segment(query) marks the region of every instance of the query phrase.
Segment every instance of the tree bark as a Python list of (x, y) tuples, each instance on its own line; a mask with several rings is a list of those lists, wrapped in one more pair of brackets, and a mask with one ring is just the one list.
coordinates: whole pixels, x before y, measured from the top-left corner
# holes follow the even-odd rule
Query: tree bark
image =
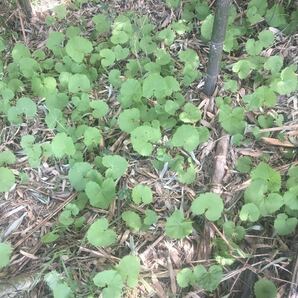
[(32, 16), (32, 9), (31, 5), (30, 0), (17, 0), (24, 14), (28, 20), (30, 20)]
[(205, 80), (204, 93), (209, 96), (213, 95), (217, 81), (220, 69), (220, 66), (224, 41), (227, 25), (228, 15), (230, 4), (230, 0), (216, 0), (216, 9), (213, 27), (212, 34), (208, 64), (207, 71), (207, 75)]

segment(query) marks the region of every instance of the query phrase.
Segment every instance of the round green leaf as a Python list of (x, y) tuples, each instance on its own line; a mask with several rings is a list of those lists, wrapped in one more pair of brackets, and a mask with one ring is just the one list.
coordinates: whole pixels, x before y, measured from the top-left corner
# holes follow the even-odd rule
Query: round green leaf
[(270, 281), (266, 279), (261, 279), (257, 281), (254, 286), (254, 292), (256, 296), (256, 298), (273, 298), (277, 297), (277, 290), (273, 282)]
[(10, 169), (4, 167), (0, 167), (0, 192), (8, 192), (12, 187), (15, 183), (15, 177), (13, 173)]
[(240, 212), (239, 216), (242, 221), (247, 221), (254, 222), (258, 220), (260, 216), (260, 212), (258, 208), (255, 204), (251, 203), (249, 203), (244, 205), (243, 205)]
[(211, 221), (215, 221), (219, 219), (223, 210), (224, 207), (222, 198), (217, 194), (209, 192), (210, 193), (205, 193), (198, 196), (192, 203), (191, 207), (191, 211), (196, 215), (200, 215), (205, 214), (206, 218)]
[(89, 242), (90, 243), (95, 246), (106, 247), (110, 246), (116, 242), (117, 236), (114, 230), (108, 228), (109, 224), (106, 218), (101, 218), (97, 220), (89, 227), (89, 228), (86, 235)]
[(134, 202), (134, 203), (139, 204), (143, 203), (146, 204), (150, 204), (152, 201), (152, 193), (151, 189), (147, 186), (145, 185), (139, 184), (133, 188), (132, 193), (132, 198)]

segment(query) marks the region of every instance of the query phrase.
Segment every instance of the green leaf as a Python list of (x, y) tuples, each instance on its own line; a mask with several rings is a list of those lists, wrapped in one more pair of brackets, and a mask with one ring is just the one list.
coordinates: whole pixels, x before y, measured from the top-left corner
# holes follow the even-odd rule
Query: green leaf
[(48, 49), (50, 49), (55, 55), (58, 54), (63, 53), (61, 52), (63, 45), (63, 44), (65, 37), (63, 33), (61, 32), (57, 32), (53, 31), (55, 32), (50, 32), (48, 37), (46, 45)]
[(267, 86), (261, 86), (256, 89), (252, 94), (244, 96), (244, 101), (248, 103), (249, 109), (251, 110), (262, 107), (271, 107), (275, 106), (277, 101), (277, 97), (275, 93), (272, 89)]
[(53, 8), (53, 9), (55, 16), (56, 17), (60, 20), (62, 20), (66, 18), (67, 14), (67, 10), (65, 5), (61, 4), (62, 5), (59, 5)]
[(254, 285), (254, 292), (256, 296), (256, 298), (273, 298), (277, 297), (277, 290), (273, 282), (270, 281), (266, 279), (259, 279)]
[(208, 41), (211, 40), (212, 30), (213, 29), (214, 17), (212, 14), (209, 14), (202, 23), (201, 28), (201, 35), (204, 39)]
[(183, 168), (177, 170), (178, 176), (178, 181), (181, 183), (187, 184), (191, 184), (195, 181), (196, 177), (196, 171), (195, 167), (191, 164), (185, 171)]
[(0, 167), (0, 192), (8, 192), (12, 187), (15, 183), (15, 177), (13, 173), (10, 169), (4, 167)]
[(234, 93), (235, 92), (237, 92), (238, 88), (238, 84), (236, 80), (226, 80), (224, 83), (224, 89), (227, 90), (228, 90)]
[(157, 213), (152, 210), (147, 209), (146, 211), (145, 209), (145, 212), (144, 225), (149, 226), (150, 226), (156, 223), (158, 219)]
[(21, 58), (18, 63), (19, 63), (20, 71), (25, 78), (31, 78), (35, 75), (37, 75), (37, 73), (40, 69), (40, 67), (39, 63), (35, 60), (31, 58)]
[(13, 251), (12, 247), (9, 243), (3, 242), (1, 243), (0, 244), (0, 256), (1, 254), (0, 263), (0, 269), (5, 267), (9, 264), (11, 255)]
[(128, 133), (132, 132), (133, 130), (139, 126), (140, 120), (140, 112), (138, 109), (134, 108), (130, 109), (127, 109), (120, 113), (119, 117), (118, 118), (118, 124), (121, 130)]
[(90, 181), (86, 183), (85, 192), (89, 199), (91, 205), (98, 208), (107, 209), (115, 198), (115, 183), (112, 178), (107, 178), (109, 179), (104, 180), (101, 185), (93, 181)]
[(179, 118), (182, 122), (187, 123), (195, 123), (201, 119), (202, 113), (198, 107), (191, 103), (186, 103), (183, 108), (183, 112), (181, 114), (180, 112)]
[(205, 193), (200, 195), (192, 202), (191, 209), (192, 213), (196, 215), (200, 215), (205, 214), (206, 218), (211, 221), (215, 221), (219, 219), (224, 208), (223, 201), (221, 197), (217, 194), (209, 192), (210, 193)]
[(120, 298), (123, 286), (124, 286), (123, 283), (121, 275), (115, 270), (106, 270), (99, 273), (97, 273), (93, 279), (94, 284), (102, 289), (103, 298)]
[(171, 115), (175, 115), (176, 112), (179, 108), (179, 104), (172, 100), (167, 100), (164, 107), (166, 112)]
[(204, 267), (201, 265), (199, 265), (195, 267), (194, 271), (195, 279), (199, 286), (207, 291), (211, 292), (215, 290), (218, 286), (223, 276), (223, 271), (221, 266), (217, 265), (212, 265), (207, 272)]
[(53, 297), (56, 298), (69, 298), (73, 297), (73, 294), (70, 287), (64, 282), (58, 273), (58, 272), (54, 270), (46, 274), (44, 278), (47, 284), (52, 291), (53, 293)]
[(252, 161), (252, 159), (250, 157), (246, 156), (242, 157), (240, 157), (236, 162), (236, 169), (241, 173), (249, 173), (251, 169)]
[(237, 73), (239, 78), (242, 79), (244, 79), (248, 77), (252, 69), (254, 69), (254, 67), (251, 63), (250, 61), (246, 60), (239, 60), (239, 61), (233, 64), (232, 68), (233, 72), (235, 72)]
[(295, 73), (296, 67), (297, 66), (289, 66), (291, 67), (287, 67), (281, 72), (281, 76), (280, 80), (274, 81), (273, 81), (271, 85), (273, 89), (281, 95), (288, 95), (293, 92), (297, 90), (298, 83), (298, 79)]
[(41, 79), (36, 77), (33, 77), (31, 81), (32, 86), (32, 90), (35, 95), (42, 97), (46, 97), (49, 95), (54, 94), (57, 92), (56, 89), (57, 83), (54, 77), (45, 77)]
[(267, 48), (273, 44), (274, 42), (274, 34), (269, 30), (264, 30), (260, 32), (258, 36), (260, 42), (263, 48)]
[(272, 56), (267, 59), (264, 65), (264, 67), (266, 70), (270, 70), (272, 74), (277, 74), (279, 72), (283, 65), (283, 57), (279, 55), (274, 55), (276, 56)]
[(298, 219), (294, 217), (288, 217), (288, 215), (284, 213), (280, 213), (282, 214), (278, 214), (274, 222), (274, 227), (276, 231), (278, 234), (283, 236), (291, 234), (295, 232), (297, 224), (298, 224)]
[(93, 49), (92, 45), (90, 41), (80, 36), (73, 36), (75, 37), (71, 37), (67, 43), (65, 48), (66, 52), (75, 62), (80, 63), (82, 62), (85, 56), (86, 55), (91, 53)]
[(122, 278), (122, 281), (127, 283), (128, 287), (132, 288), (136, 287), (138, 283), (138, 279), (141, 268), (140, 263), (140, 261), (138, 257), (130, 255), (127, 255), (121, 259), (117, 267), (116, 268)]
[(95, 246), (100, 247), (107, 247), (115, 243), (117, 239), (117, 236), (114, 230), (108, 228), (109, 224), (106, 218), (101, 218), (97, 220), (93, 223), (92, 223), (87, 232), (86, 236), (89, 243)]
[(108, 79), (110, 84), (114, 87), (117, 88), (121, 87), (122, 82), (121, 77), (120, 79), (121, 74), (120, 70), (116, 69), (112, 69), (109, 73)]
[(164, 41), (165, 45), (169, 46), (174, 43), (175, 37), (175, 32), (169, 27), (168, 27), (164, 29), (159, 32), (158, 37), (159, 39)]
[(109, 178), (109, 177), (115, 180), (116, 180), (122, 176), (123, 176), (126, 171), (128, 167), (128, 163), (125, 158), (122, 157), (118, 155), (105, 155), (102, 159), (102, 164), (107, 168), (108, 168), (105, 173), (105, 176)]
[(185, 268), (181, 270), (180, 270), (177, 275), (177, 282), (180, 288), (185, 288), (192, 284), (193, 277), (193, 273), (191, 269), (189, 268)]
[(12, 51), (12, 57), (15, 62), (19, 61), (23, 58), (29, 58), (31, 55), (29, 49), (24, 45), (19, 43), (15, 45)]
[(5, 165), (14, 164), (16, 162), (16, 158), (13, 152), (9, 150), (6, 150), (0, 153), (0, 166)]
[(280, 173), (272, 168), (267, 164), (263, 162), (262, 162), (251, 172), (251, 176), (252, 180), (257, 180), (259, 179), (265, 181), (268, 186), (268, 190), (269, 188), (271, 192), (279, 192), (281, 185), (281, 178)]
[(68, 88), (69, 92), (74, 93), (82, 92), (86, 92), (90, 91), (91, 87), (89, 78), (84, 74), (75, 74), (69, 77), (68, 85)]
[(84, 143), (86, 146), (91, 148), (96, 146), (99, 145), (102, 139), (102, 137), (101, 133), (97, 128), (93, 127), (87, 127), (84, 133)]
[(113, 49), (115, 57), (115, 58), (117, 61), (126, 59), (127, 58), (129, 54), (129, 50), (128, 48), (124, 48), (120, 45), (118, 45), (113, 48)]
[[(297, 190), (293, 189), (294, 190), (287, 191), (284, 195), (284, 200), (285, 204), (289, 209), (294, 210), (298, 210), (298, 194)], [(297, 188), (297, 185), (296, 186)]]
[(182, 126), (178, 127), (173, 136), (171, 142), (172, 145), (176, 147), (183, 147), (185, 150), (190, 152), (194, 150), (198, 147), (198, 145), (208, 140), (209, 134), (208, 128), (202, 127), (197, 128), (190, 125), (180, 125)]
[(286, 184), (288, 189), (291, 190), (296, 188), (298, 184), (298, 166), (291, 166), (287, 173), (289, 177)]
[(97, 32), (97, 33), (102, 34), (108, 32), (110, 29), (110, 22), (107, 16), (103, 14), (96, 14), (92, 19), (93, 23), (95, 24), (95, 28)]
[(244, 205), (243, 205), (240, 212), (239, 216), (242, 221), (246, 221), (255, 222), (259, 219), (260, 215), (260, 212), (258, 208), (255, 204), (251, 203), (249, 203)]
[(69, 156), (73, 156), (74, 155), (76, 151), (72, 138), (67, 136), (66, 133), (58, 133), (54, 138), (51, 143), (52, 151), (55, 157), (60, 158), (64, 157), (65, 155)]
[(171, 216), (167, 218), (167, 221), (165, 227), (165, 232), (168, 237), (175, 239), (181, 239), (189, 235), (192, 231), (192, 222), (185, 219), (182, 211), (180, 210), (175, 210)]
[(133, 79), (129, 79), (126, 81), (121, 85), (120, 92), (118, 99), (121, 104), (124, 108), (130, 107), (134, 101), (135, 103), (140, 102), (140, 101), (142, 94), (142, 90), (141, 85), (138, 80)]
[(131, 142), (134, 150), (143, 156), (150, 156), (153, 150), (153, 144), (159, 141), (161, 137), (161, 134), (159, 129), (148, 126), (140, 126), (136, 128), (131, 132)]
[(188, 65), (190, 65), (194, 67), (198, 67), (200, 62), (199, 58), (196, 52), (192, 49), (187, 49), (183, 51), (180, 51), (178, 55), (178, 56), (181, 61)]
[(77, 191), (81, 191), (85, 189), (86, 183), (87, 183), (89, 179), (88, 174), (92, 169), (92, 167), (89, 163), (85, 162), (76, 162), (70, 169), (68, 175), (69, 180), (71, 184), (75, 189)]
[(109, 110), (109, 107), (105, 101), (101, 100), (92, 100), (89, 105), (93, 110), (92, 114), (94, 118), (100, 119), (101, 118), (105, 116)]
[(42, 243), (47, 244), (55, 242), (60, 236), (58, 236), (60, 235), (56, 233), (52, 231), (53, 232), (49, 232), (42, 236), (41, 239)]
[(101, 60), (101, 64), (103, 67), (107, 67), (113, 64), (116, 58), (114, 52), (110, 49), (102, 49), (99, 54), (102, 58)]
[(112, 28), (113, 26), (111, 41), (114, 44), (123, 44), (127, 42), (132, 34), (132, 26), (130, 20), (127, 16), (123, 15), (119, 15), (114, 21)]
[(223, 226), (224, 233), (226, 237), (232, 239), (230, 240), (235, 241), (237, 242), (243, 240), (246, 234), (246, 233), (245, 229), (241, 226), (235, 226), (235, 223), (231, 221), (228, 221), (224, 223)]
[(175, 8), (174, 9), (178, 7), (180, 4), (180, 0), (166, 0), (166, 4), (171, 8)]
[(141, 218), (140, 217), (136, 212), (130, 211), (124, 211), (121, 216), (123, 220), (129, 228), (133, 229), (135, 232), (139, 231), (142, 226)]
[(145, 204), (149, 204), (153, 201), (153, 197), (151, 189), (147, 186), (145, 185), (139, 184), (135, 186), (132, 191), (132, 199), (135, 204), (139, 204), (143, 203)]
[(272, 27), (279, 28), (283, 29), (287, 24), (286, 15), (285, 11), (282, 5), (280, 4), (276, 4), (271, 7), (271, 8), (267, 10), (265, 17), (266, 20), (268, 24)]
[(256, 41), (253, 39), (248, 39), (245, 46), (246, 50), (248, 54), (253, 56), (258, 55), (261, 53), (263, 46), (262, 48), (262, 43), (258, 42), (260, 41)]

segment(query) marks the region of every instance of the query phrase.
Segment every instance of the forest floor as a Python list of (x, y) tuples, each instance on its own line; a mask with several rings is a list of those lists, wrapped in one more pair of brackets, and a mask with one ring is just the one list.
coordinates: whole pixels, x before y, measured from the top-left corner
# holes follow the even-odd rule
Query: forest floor
[[(240, 60), (244, 53), (237, 50), (237, 54), (225, 53), (223, 59), (225, 66), (214, 95), (208, 98), (201, 90), (203, 79), (199, 78), (183, 90), (184, 98), (203, 111), (199, 123), (211, 131), (208, 140), (190, 153), (182, 148), (176, 148), (174, 152), (192, 163), (196, 170), (196, 180), (189, 184), (180, 182), (175, 171), (163, 166), (160, 170), (156, 165), (156, 155), (141, 157), (132, 150), (128, 134), (114, 127), (104, 131), (104, 143), (100, 145), (101, 151), (125, 157), (128, 162), (128, 169), (118, 182), (117, 200), (106, 210), (88, 205), (81, 213), (86, 221), (81, 229), (69, 228), (54, 242), (47, 244), (41, 240), (44, 235), (57, 228), (59, 215), (66, 206), (77, 198), (78, 194), (67, 178), (70, 165), (62, 159), (43, 158), (39, 167), (31, 167), (20, 143), (22, 136), (31, 134), (42, 143), (50, 142), (54, 137), (53, 129), (49, 129), (45, 121), (45, 107), (42, 99), (37, 99), (39, 110), (33, 121), (25, 122), (20, 125), (9, 125), (4, 117), (0, 118), (0, 151), (10, 150), (16, 155), (16, 161), (12, 168), (19, 181), (10, 191), (0, 195), (0, 223), (1, 239), (9, 242), (13, 249), (10, 265), (0, 272), (0, 297), (53, 297), (43, 276), (56, 269), (75, 293), (74, 297), (98, 297), (98, 291), (92, 283), (92, 277), (98, 272), (117, 265), (122, 257), (132, 252), (140, 258), (141, 271), (137, 288), (125, 289), (123, 297), (253, 297), (253, 285), (260, 278), (266, 277), (275, 283), (279, 297), (286, 297), (297, 284), (297, 266), (298, 236), (296, 232), (286, 237), (278, 235), (272, 229), (272, 216), (256, 223), (243, 224), (246, 230), (244, 239), (237, 244), (238, 254), (232, 258), (230, 254), (231, 244), (222, 230), (222, 225), (201, 217), (194, 219), (188, 206), (202, 192), (216, 192), (223, 198), (226, 213), (221, 221), (236, 219), (241, 208), (244, 192), (251, 180), (249, 174), (242, 173), (234, 167), (240, 157), (249, 157), (252, 162), (251, 167), (255, 166), (261, 161), (265, 161), (275, 170), (279, 171), (283, 178), (292, 166), (298, 165), (297, 154), (298, 101), (297, 90), (289, 95), (279, 95), (275, 107), (265, 108), (267, 115), (286, 115), (287, 120), (280, 126), (260, 127), (260, 133), (266, 134), (261, 138), (237, 145), (231, 144), (231, 136), (223, 130), (217, 119), (218, 115), (216, 97), (232, 96), (234, 103), (241, 105), (242, 98), (251, 92), (256, 84), (245, 80), (239, 80), (239, 89), (232, 95), (224, 87), (224, 76), (233, 74), (230, 65)], [(20, 41), (33, 51), (44, 48), (50, 31), (64, 31), (69, 25), (83, 27), (85, 36), (92, 36), (93, 28), (92, 17), (100, 13), (113, 16), (130, 11), (146, 16), (156, 27), (155, 31), (161, 31), (180, 19), (183, 13), (182, 5), (172, 10), (160, 0), (98, 1), (99, 4), (84, 4), (79, 8), (69, 5), (67, 19), (50, 22), (47, 16), (53, 16), (51, 1), (45, 1), (46, 5), (36, 0), (36, 8), (32, 21), (28, 22), (18, 10), (9, 16), (16, 33), (0, 32), (11, 37), (10, 44)], [(129, 207), (124, 201), (130, 191), (137, 183), (150, 186), (154, 200), (150, 207), (158, 216), (158, 221), (147, 230), (133, 231), (121, 221), (122, 210)], [(183, 289), (177, 284), (176, 275), (183, 268), (202, 264), (207, 267), (217, 262), (221, 263), (223, 271), (219, 287), (211, 294), (196, 286)], [(84, 237), (88, 227), (98, 216), (104, 216), (112, 223), (117, 235), (117, 245), (104, 248), (91, 246)], [(176, 58), (179, 50), (189, 48), (194, 49), (200, 60), (199, 70), (205, 74), (209, 52), (208, 43), (202, 41), (195, 30), (202, 23), (198, 20), (191, 32), (177, 37), (169, 49)], [(277, 41), (262, 52), (262, 56), (281, 55), (288, 65), (297, 63), (298, 34), (288, 35), (277, 32)], [(165, 235), (165, 221), (176, 210), (185, 210), (185, 216), (195, 222), (195, 228), (187, 237), (175, 240)], [(97, 79), (97, 87), (90, 92), (92, 98), (102, 99), (109, 105), (109, 111), (105, 117), (111, 122), (121, 111), (117, 96), (104, 74)], [(261, 107), (257, 112), (251, 111), (245, 113), (249, 124), (259, 123), (257, 119), (264, 111)], [(147, 212), (144, 205), (130, 204), (129, 208), (142, 216)], [(241, 17), (246, 9), (241, 7), (241, 0), (237, 6), (237, 17)], [(286, 139), (279, 139), (278, 132), (285, 132)], [(247, 36), (239, 40), (240, 46), (246, 42)], [(172, 137), (165, 133), (163, 142)], [(90, 152), (90, 163), (95, 160)], [(261, 31), (262, 23), (256, 30)]]

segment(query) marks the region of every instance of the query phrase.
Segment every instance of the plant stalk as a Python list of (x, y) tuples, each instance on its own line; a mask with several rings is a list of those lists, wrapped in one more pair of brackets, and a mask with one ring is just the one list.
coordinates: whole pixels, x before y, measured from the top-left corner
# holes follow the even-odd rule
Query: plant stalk
[(207, 75), (205, 79), (204, 92), (206, 95), (211, 96), (215, 89), (220, 69), (220, 65), (222, 56), (223, 47), (226, 31), (230, 4), (230, 0), (216, 0), (216, 9), (213, 27), (212, 32), (212, 36), (210, 46), (210, 50), (207, 69)]
[(27, 19), (28, 20), (30, 20), (32, 16), (32, 9), (31, 5), (30, 0), (17, 0), (23, 12)]

